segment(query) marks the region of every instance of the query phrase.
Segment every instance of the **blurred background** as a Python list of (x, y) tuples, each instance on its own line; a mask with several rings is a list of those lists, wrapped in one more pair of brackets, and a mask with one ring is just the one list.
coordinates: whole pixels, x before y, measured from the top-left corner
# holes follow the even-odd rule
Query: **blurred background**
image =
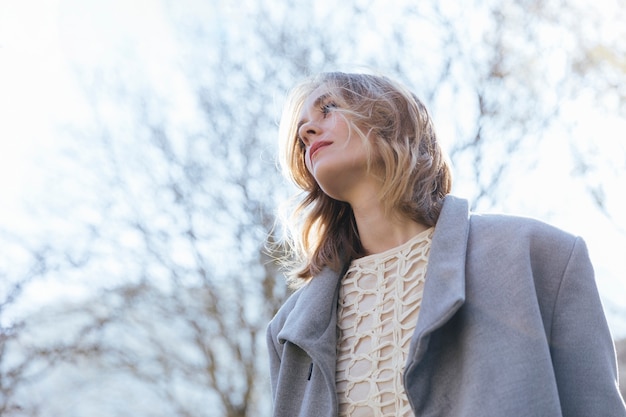
[(539, 218), (585, 238), (596, 270), (597, 282), (615, 341), (626, 338), (626, 25), (626, 0), (470, 0), (462, 2), (443, 0), (314, 0), (177, 0), (0, 0), (0, 416), (152, 416), (270, 416), (270, 393), (264, 337), (265, 326), (288, 294), (283, 276), (264, 249), (271, 240), (277, 206), (295, 192), (276, 169), (277, 125), (286, 91), (306, 75), (326, 70), (382, 72), (408, 84), (430, 109), (455, 169), (455, 194), (471, 199), (473, 210), (514, 214)]

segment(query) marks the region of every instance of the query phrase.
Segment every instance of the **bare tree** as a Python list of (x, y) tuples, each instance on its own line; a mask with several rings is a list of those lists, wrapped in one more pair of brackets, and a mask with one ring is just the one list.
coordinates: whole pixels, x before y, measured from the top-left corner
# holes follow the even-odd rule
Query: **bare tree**
[[(50, 248), (45, 246), (31, 249), (25, 248), (25, 242), (9, 233), (3, 233), (3, 249), (5, 254), (11, 254), (14, 259), (27, 258), (21, 263), (2, 265), (0, 272), (0, 282), (2, 286), (0, 290), (0, 415), (37, 415), (37, 407), (31, 403), (20, 401), (17, 393), (26, 386), (37, 381), (40, 375), (36, 362), (47, 357), (34, 350), (26, 349), (16, 352), (16, 346), (19, 346), (21, 335), (28, 324), (27, 320), (15, 314), (14, 309), (22, 307), (25, 288), (34, 281), (63, 268), (67, 264), (56, 262), (50, 255)], [(23, 265), (27, 269), (20, 269)]]

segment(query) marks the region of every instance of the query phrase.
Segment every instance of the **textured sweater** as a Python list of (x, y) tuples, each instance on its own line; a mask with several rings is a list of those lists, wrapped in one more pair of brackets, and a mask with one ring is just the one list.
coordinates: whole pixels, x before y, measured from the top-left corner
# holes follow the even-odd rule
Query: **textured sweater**
[(402, 377), (411, 339), (416, 323), (423, 292), (425, 275), (432, 236), (434, 227), (415, 236), (404, 244), (384, 252), (353, 260), (343, 279), (339, 294), (338, 309), (338, 341), (336, 378), (340, 417), (346, 416), (355, 417), (363, 416), (374, 417), (413, 416), (412, 411), (404, 390)]

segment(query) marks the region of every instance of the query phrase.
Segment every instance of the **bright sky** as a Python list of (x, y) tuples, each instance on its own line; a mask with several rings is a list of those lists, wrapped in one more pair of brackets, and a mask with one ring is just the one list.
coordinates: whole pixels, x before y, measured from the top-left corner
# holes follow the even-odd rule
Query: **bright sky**
[[(76, 62), (92, 65), (101, 61), (107, 52), (116, 57), (124, 47), (126, 36), (131, 36), (144, 55), (143, 59), (156, 62), (167, 55), (173, 46), (168, 39), (161, 9), (148, 0), (127, 1), (113, 0), (106, 2), (71, 0), (0, 0), (0, 226), (26, 231), (37, 227), (36, 222), (24, 209), (23, 200), (36, 198), (33, 190), (41, 190), (46, 178), (45, 167), (54, 164), (62, 138), (58, 126), (87, 120), (91, 116), (84, 110), (87, 106), (71, 64)], [(537, 152), (548, 156), (536, 172), (519, 174), (534, 186), (533, 202), (515, 201), (508, 204), (517, 208), (518, 213), (541, 217), (560, 227), (586, 237), (598, 274), (598, 284), (603, 297), (611, 307), (618, 306), (618, 311), (608, 310), (610, 323), (616, 334), (626, 336), (626, 222), (620, 218), (622, 230), (616, 230), (615, 225), (598, 215), (588, 201), (578, 198), (583, 191), (580, 182), (553, 169), (556, 155), (562, 152), (568, 138), (559, 130), (554, 139), (541, 145)], [(617, 175), (607, 168), (623, 160), (626, 150), (624, 139), (613, 133), (626, 131), (625, 121), (616, 117), (610, 118), (601, 110), (595, 109), (592, 102), (583, 98), (563, 111), (567, 118), (578, 121), (577, 130), (580, 137), (593, 138), (594, 142), (589, 146), (590, 152), (602, 152), (597, 157), (608, 167), (600, 172), (603, 181), (614, 178), (608, 191), (621, 195), (624, 189), (624, 175)], [(613, 213), (626, 213), (626, 200), (611, 194), (609, 200)], [(67, 25), (75, 25), (84, 36), (79, 39), (68, 37)], [(542, 200), (552, 203), (545, 213), (532, 212)], [(158, 48), (150, 48), (156, 35), (163, 40)], [(558, 158), (559, 163), (571, 164), (568, 158)], [(545, 188), (535, 188), (540, 183), (545, 183)], [(117, 12), (113, 21), (112, 12)]]
[(55, 131), (58, 124), (66, 121), (80, 119), (81, 110), (84, 106), (59, 41), (58, 14), (58, 2), (54, 0), (13, 2), (2, 0), (0, 4), (0, 190), (0, 206), (2, 210), (2, 224), (26, 220), (21, 217), (21, 197), (33, 187), (38, 187), (39, 178), (45, 173), (39, 171), (37, 161), (55, 155), (55, 143), (59, 136)]

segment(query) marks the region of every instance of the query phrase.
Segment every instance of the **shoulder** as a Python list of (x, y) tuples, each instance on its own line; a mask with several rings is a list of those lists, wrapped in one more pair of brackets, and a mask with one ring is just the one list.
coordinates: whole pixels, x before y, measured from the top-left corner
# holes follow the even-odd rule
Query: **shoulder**
[(470, 220), (470, 229), (468, 241), (468, 254), (471, 259), (486, 259), (492, 262), (515, 264), (530, 264), (531, 269), (537, 272), (562, 274), (573, 257), (589, 263), (586, 246), (583, 239), (559, 228), (539, 220), (531, 218), (516, 216), (487, 214), (489, 215), (471, 215)]
[(334, 271), (326, 267), (320, 274), (310, 280), (290, 296), (270, 322), (268, 330), (275, 340), (281, 339), (306, 343), (313, 343), (328, 327), (335, 317), (338, 287), (342, 273), (338, 271)]
[(268, 325), (268, 332), (273, 335), (276, 336), (284, 326), (287, 319), (290, 315), (293, 310), (303, 290), (303, 286), (291, 294), (279, 309)]
[[(454, 251), (455, 256), (461, 256), (461, 250), (466, 252), (466, 260), (474, 266), (499, 264), (506, 265), (520, 264), (527, 265), (529, 261), (533, 267), (537, 265), (550, 265), (558, 269), (568, 262), (570, 257), (575, 253), (585, 255), (586, 248), (582, 240), (572, 234), (540, 220), (532, 218), (505, 214), (475, 213), (470, 212), (467, 200), (453, 196), (447, 196), (437, 225), (433, 245), (433, 255), (437, 252), (444, 253), (442, 261)], [(453, 244), (462, 240), (462, 248)]]
[(472, 214), (470, 217), (470, 239), (475, 239), (484, 240), (494, 243), (505, 243), (509, 246), (514, 245), (518, 243), (527, 245), (531, 247), (540, 246), (554, 246), (564, 248), (571, 248), (577, 239), (575, 235), (540, 220), (532, 218), (518, 216), (495, 214)]

